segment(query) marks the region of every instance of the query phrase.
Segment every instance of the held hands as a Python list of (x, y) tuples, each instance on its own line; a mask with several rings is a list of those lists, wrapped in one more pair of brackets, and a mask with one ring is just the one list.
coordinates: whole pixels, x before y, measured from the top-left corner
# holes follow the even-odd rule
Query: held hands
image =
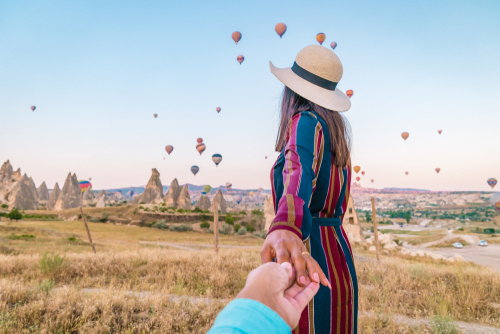
[(331, 285), (317, 262), (309, 254), (302, 241), (297, 235), (292, 232), (285, 230), (276, 230), (269, 234), (266, 239), (261, 254), (262, 263), (267, 263), (275, 259), (278, 264), (291, 261), (294, 267), (296, 278), (296, 283), (303, 288), (307, 283), (307, 272), (309, 276), (309, 280), (315, 282), (323, 284), (331, 289)]
[(295, 273), (293, 268), (287, 261), (280, 265), (273, 263), (267, 263), (253, 270), (248, 276), (244, 289), (240, 292), (236, 298), (243, 298), (252, 299), (260, 302), (272, 309), (293, 329), (298, 325), (302, 311), (314, 296), (319, 289), (319, 278), (317, 273), (313, 274), (316, 282), (312, 282), (309, 278), (305, 277), (304, 286), (300, 286), (294, 282)]

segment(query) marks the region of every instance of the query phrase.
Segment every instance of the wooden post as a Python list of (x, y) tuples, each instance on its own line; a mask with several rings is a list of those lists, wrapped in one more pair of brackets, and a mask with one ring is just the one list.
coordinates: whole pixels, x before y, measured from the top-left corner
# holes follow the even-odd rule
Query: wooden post
[(94, 252), (95, 254), (96, 252), (96, 251), (92, 241), (91, 236), (86, 220), (85, 213), (84, 215), (83, 211), (81, 206), (80, 209), (84, 223), (84, 225), (85, 225), (89, 240), (90, 243)]
[(380, 262), (379, 246), (378, 237), (378, 233), (376, 215), (375, 200), (372, 196), (371, 200), (372, 206), (372, 218), (374, 226), (374, 230), (375, 242), (376, 249), (377, 261)]
[(218, 213), (217, 200), (214, 196), (213, 204), (214, 210), (214, 250), (217, 254), (218, 252), (218, 233), (219, 235), (218, 226)]

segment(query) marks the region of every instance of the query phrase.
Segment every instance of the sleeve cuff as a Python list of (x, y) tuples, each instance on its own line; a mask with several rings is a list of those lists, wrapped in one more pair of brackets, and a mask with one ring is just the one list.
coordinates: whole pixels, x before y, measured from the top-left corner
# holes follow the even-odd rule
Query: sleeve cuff
[(292, 330), (281, 317), (274, 311), (265, 305), (255, 300), (239, 298), (234, 300), (230, 303), (220, 312), (215, 321), (213, 326), (207, 334), (220, 334), (224, 333), (245, 334), (258, 334), (262, 333), (275, 334), (289, 334)]
[(286, 230), (292, 232), (297, 235), (300, 239), (301, 240), (303, 240), (302, 232), (301, 231), (296, 225), (285, 222), (273, 222), (270, 226), (268, 233), (268, 235), (274, 231), (277, 230)]

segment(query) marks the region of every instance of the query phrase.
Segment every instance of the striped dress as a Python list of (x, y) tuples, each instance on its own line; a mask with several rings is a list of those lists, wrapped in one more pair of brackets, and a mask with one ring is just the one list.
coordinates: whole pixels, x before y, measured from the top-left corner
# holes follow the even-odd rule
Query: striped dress
[(304, 111), (295, 115), (287, 130), (286, 143), (271, 172), (271, 180), (273, 188), (273, 198), (276, 215), (268, 233), (278, 230), (289, 230), (302, 239), (311, 256), (316, 260), (331, 283), (332, 290), (321, 285), (319, 291), (303, 312), (298, 327), (293, 330), (293, 334), (353, 333), (357, 333), (358, 291), (357, 281), (351, 249), (341, 222), (349, 197), (351, 174), (351, 166), (341, 169), (334, 165), (333, 157), (330, 151), (330, 140), (327, 124), (313, 111)]

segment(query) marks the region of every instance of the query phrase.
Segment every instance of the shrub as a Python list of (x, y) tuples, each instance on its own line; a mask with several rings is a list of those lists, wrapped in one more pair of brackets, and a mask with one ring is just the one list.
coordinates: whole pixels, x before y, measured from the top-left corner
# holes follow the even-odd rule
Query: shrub
[(495, 233), (495, 229), (493, 228), (485, 228), (484, 231), (485, 234), (493, 234)]
[(205, 221), (200, 224), (200, 228), (206, 229), (210, 228), (210, 223), (209, 223)]
[(231, 225), (235, 224), (234, 223), (234, 219), (231, 215), (227, 214), (225, 217), (225, 223)]
[(431, 322), (430, 323), (431, 328), (433, 329), (434, 333), (451, 334), (456, 334), (460, 333), (460, 332), (458, 328), (451, 318), (442, 316), (435, 316)]
[(22, 239), (26, 241), (30, 239), (34, 239), (35, 237), (35, 235), (31, 235), (25, 234), (21, 235), (17, 235), (14, 233), (10, 234), (12, 235), (7, 236), (8, 239), (13, 240), (18, 240)]
[(184, 232), (191, 231), (193, 230), (192, 226), (187, 225), (183, 224), (182, 225), (174, 226), (176, 225), (171, 225), (169, 228), (170, 231), (179, 232)]
[(239, 229), (237, 233), (239, 235), (246, 235), (247, 231), (247, 229), (243, 227)]
[(22, 214), (19, 212), (17, 208), (13, 208), (10, 213), (5, 216), (11, 220), (15, 220), (17, 221), (23, 218)]
[(164, 203), (162, 203), (161, 206), (164, 207), (167, 205)]
[(8, 205), (7, 204), (3, 204), (2, 203), (1, 208), (8, 208)]
[(38, 284), (37, 289), (44, 292), (48, 295), (49, 293), (53, 288), (55, 284), (56, 283), (52, 280), (48, 279), (44, 279), (41, 283)]
[(67, 238), (67, 240), (71, 241), (75, 241), (78, 239), (74, 236), (71, 236)]
[(162, 219), (163, 220), (158, 221), (158, 222), (152, 226), (158, 229), (168, 229), (169, 227), (166, 223), (166, 221)]
[(241, 212), (238, 214), (243, 215), (247, 216), (247, 215), (246, 211), (242, 211), (244, 210), (240, 211)]
[(139, 209), (143, 210), (145, 208), (143, 206), (139, 206)]
[(196, 213), (203, 213), (203, 209), (202, 211), (199, 207), (195, 207), (192, 211)]
[(235, 224), (233, 228), (235, 232), (238, 232), (241, 227), (239, 224)]
[(62, 257), (58, 254), (50, 254), (46, 252), (40, 260), (39, 263), (39, 267), (41, 271), (47, 274), (51, 273), (54, 274), (62, 267), (65, 257), (65, 256)]
[(178, 211), (176, 212), (183, 213), (186, 211), (184, 209), (180, 208), (176, 210)]
[(90, 222), (95, 223), (96, 223), (100, 220), (98, 218), (94, 217), (90, 219)]
[(265, 232), (261, 232), (263, 233), (253, 233), (254, 235), (263, 239), (266, 239), (267, 235)]
[(140, 202), (140, 204), (146, 204), (146, 202)]
[(224, 223), (222, 225), (222, 230), (219, 230), (221, 234), (226, 235), (230, 234), (231, 233), (233, 229), (231, 225)]
[(251, 210), (251, 214), (253, 215), (262, 216), (264, 215), (264, 212), (259, 210), (260, 209), (253, 209), (255, 210)]
[(250, 232), (251, 233), (256, 231), (256, 230), (253, 226), (249, 225), (246, 226), (246, 231)]

